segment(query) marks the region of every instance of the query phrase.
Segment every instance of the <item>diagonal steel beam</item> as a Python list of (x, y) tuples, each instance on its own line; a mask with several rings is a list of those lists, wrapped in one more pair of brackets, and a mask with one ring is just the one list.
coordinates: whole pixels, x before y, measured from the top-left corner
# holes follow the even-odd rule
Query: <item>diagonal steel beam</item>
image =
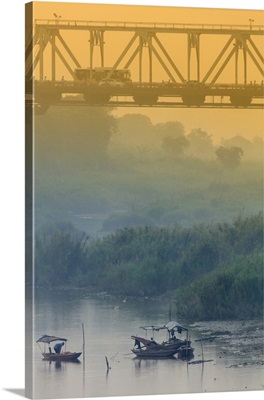
[(185, 80), (183, 76), (180, 72), (176, 65), (175, 64), (166, 50), (154, 32), (153, 37), (162, 51), (165, 56), (174, 70), (180, 79), (182, 83), (183, 82), (185, 81)]
[(124, 67), (126, 69), (128, 69), (131, 64), (139, 52), (140, 48), (139, 44), (127, 62)]
[(228, 48), (232, 42), (233, 38), (234, 39), (233, 35), (231, 35), (226, 44), (223, 48), (214, 62), (206, 74), (201, 82), (204, 83), (206, 82), (208, 78), (212, 73), (215, 68), (221, 59)]
[(36, 40), (37, 34), (35, 33), (33, 37), (32, 35), (32, 38), (29, 37), (26, 44), (25, 56), (25, 60), (27, 60), (28, 57), (32, 54), (32, 50), (34, 46), (34, 44)]
[(245, 50), (249, 55), (253, 61), (256, 66), (259, 70), (262, 75), (263, 77), (264, 75), (264, 70), (260, 65), (256, 59), (254, 55), (248, 47), (246, 41), (242, 36), (240, 39), (243, 44)]
[(75, 64), (78, 68), (81, 68), (81, 64), (78, 62), (77, 58), (76, 58), (71, 50), (61, 35), (59, 31), (57, 33), (58, 40), (59, 39), (64, 47)]
[(152, 44), (149, 38), (146, 35), (145, 39), (148, 44), (149, 47), (155, 55), (162, 66), (167, 73), (171, 80), (175, 83), (176, 83), (176, 81), (174, 77), (171, 73), (170, 71), (159, 54), (155, 48)]
[(65, 66), (73, 78), (75, 78), (75, 75), (66, 59), (65, 58), (55, 43), (54, 44), (51, 38), (49, 38), (49, 41), (51, 45), (54, 49), (55, 51), (58, 55)]
[(235, 52), (236, 52), (236, 48), (234, 46), (233, 48), (228, 56), (220, 68), (215, 76), (211, 82), (212, 84), (215, 83), (218, 78), (230, 60)]
[(33, 55), (34, 43), (36, 43), (37, 34), (35, 34), (33, 38), (28, 44), (26, 48), (25, 55), (25, 74), (27, 78), (30, 75), (32, 75), (33, 65)]
[(252, 46), (258, 56), (263, 63), (264, 63), (264, 58), (257, 47), (256, 46), (252, 39), (250, 38), (252, 37), (248, 37), (248, 40)]
[(133, 36), (127, 45), (124, 49), (119, 57), (112, 68), (109, 72), (107, 76), (107, 78), (110, 78), (124, 57), (127, 53), (129, 49), (130, 49), (132, 45), (135, 41), (138, 36), (139, 35), (135, 32)]
[[(39, 48), (33, 60), (32, 65), (29, 65), (26, 70), (26, 76), (32, 75), (35, 69), (39, 62), (41, 57), (41, 53), (43, 53), (46, 47), (49, 40), (49, 39), (46, 34), (45, 39), (44, 41), (43, 39), (42, 49)], [(35, 44), (36, 43), (38, 38), (40, 41), (40, 35), (38, 34), (36, 34), (36, 40)]]

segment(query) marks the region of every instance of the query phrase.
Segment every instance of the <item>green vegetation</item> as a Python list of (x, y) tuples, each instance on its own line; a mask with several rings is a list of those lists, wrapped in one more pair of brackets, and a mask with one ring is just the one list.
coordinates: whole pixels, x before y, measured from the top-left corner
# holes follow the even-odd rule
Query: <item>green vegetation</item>
[(194, 318), (234, 318), (261, 315), (263, 288), (262, 253), (263, 249), (263, 198), (263, 140), (257, 137), (251, 141), (238, 136), (222, 141), (219, 146), (214, 145), (213, 136), (202, 129), (194, 127), (188, 133), (180, 121), (169, 121), (154, 125), (148, 117), (140, 114), (131, 114), (116, 119), (108, 109), (92, 107), (51, 107), (44, 115), (36, 116), (35, 123), (34, 217), (36, 237), (35, 242), (35, 285), (47, 287), (81, 287), (130, 296), (165, 296), (175, 299), (179, 313), (187, 313)]
[(215, 152), (218, 159), (225, 167), (233, 169), (239, 166), (241, 161), (241, 157), (243, 156), (243, 151), (241, 148), (237, 147), (226, 148), (222, 146), (220, 146)]
[(195, 225), (190, 228), (161, 228), (150, 226), (123, 229), (97, 240), (89, 240), (85, 235), (81, 236), (63, 229), (39, 236), (36, 240), (36, 285), (54, 287), (59, 285), (84, 287), (98, 291), (105, 290), (112, 293), (130, 296), (156, 296), (165, 295), (175, 299), (178, 309), (178, 314), (185, 313), (194, 318), (230, 318), (260, 316), (262, 311), (263, 285), (263, 214), (259, 214), (245, 218), (239, 217), (230, 223), (218, 223), (210, 225)]
[(263, 315), (263, 255), (260, 253), (253, 254), (239, 258), (230, 265), (218, 269), (202, 279), (188, 286), (181, 289), (175, 293), (177, 308), (178, 306), (178, 315), (185, 316), (187, 312), (190, 319), (198, 317), (205, 319), (225, 319), (234, 318), (238, 319), (259, 317)]

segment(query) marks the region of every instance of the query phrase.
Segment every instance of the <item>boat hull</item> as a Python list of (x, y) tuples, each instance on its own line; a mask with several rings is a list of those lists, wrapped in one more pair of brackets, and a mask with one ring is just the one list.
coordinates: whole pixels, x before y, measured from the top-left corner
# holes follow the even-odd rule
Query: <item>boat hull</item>
[(172, 357), (176, 354), (177, 350), (175, 351), (165, 351), (157, 352), (159, 351), (153, 352), (154, 353), (148, 351), (132, 350), (133, 353), (139, 358), (168, 358)]
[(154, 345), (146, 347), (139, 349), (132, 349), (132, 351), (137, 357), (142, 358), (165, 358), (174, 356), (177, 352), (179, 347), (178, 345)]
[(58, 354), (54, 353), (42, 353), (43, 357), (43, 360), (54, 361), (77, 361), (78, 359), (82, 353), (81, 352), (77, 353), (76, 352), (72, 353), (70, 352), (66, 352), (68, 353), (62, 353)]
[[(149, 343), (149, 341), (146, 341), (148, 344), (140, 348), (133, 348), (132, 351), (137, 357), (142, 358), (162, 358), (173, 357), (183, 345), (185, 347), (190, 344), (190, 342), (185, 340), (175, 339), (177, 340), (173, 340), (160, 344), (154, 343), (156, 344)], [(142, 342), (142, 338), (140, 338), (141, 340)]]
[(183, 346), (179, 348), (177, 352), (177, 357), (183, 359), (190, 359), (194, 357), (194, 349), (190, 346)]

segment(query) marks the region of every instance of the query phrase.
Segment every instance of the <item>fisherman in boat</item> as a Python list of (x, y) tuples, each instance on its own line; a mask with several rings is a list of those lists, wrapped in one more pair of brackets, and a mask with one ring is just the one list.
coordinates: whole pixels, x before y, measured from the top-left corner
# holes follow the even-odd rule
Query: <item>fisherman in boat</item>
[(54, 347), (54, 351), (57, 353), (55, 354), (60, 354), (62, 346), (64, 346), (64, 342), (60, 343), (57, 343)]
[(148, 343), (149, 346), (153, 345), (157, 345), (157, 343), (153, 338), (152, 336), (149, 344)]
[(175, 331), (174, 329), (171, 329), (171, 339), (175, 341), (176, 340)]

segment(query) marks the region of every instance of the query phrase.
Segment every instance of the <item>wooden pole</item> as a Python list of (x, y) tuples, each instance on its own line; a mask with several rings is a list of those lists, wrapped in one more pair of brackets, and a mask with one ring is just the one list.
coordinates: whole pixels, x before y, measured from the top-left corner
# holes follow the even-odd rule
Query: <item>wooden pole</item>
[(84, 325), (82, 322), (82, 326), (83, 338), (83, 361), (85, 367), (85, 338), (84, 329)]
[(204, 358), (203, 347), (202, 341), (201, 339), (201, 343), (202, 357), (202, 362), (204, 362)]
[(109, 368), (110, 370), (111, 368), (109, 364), (107, 356), (105, 356), (106, 363), (107, 367), (107, 373), (109, 372)]

